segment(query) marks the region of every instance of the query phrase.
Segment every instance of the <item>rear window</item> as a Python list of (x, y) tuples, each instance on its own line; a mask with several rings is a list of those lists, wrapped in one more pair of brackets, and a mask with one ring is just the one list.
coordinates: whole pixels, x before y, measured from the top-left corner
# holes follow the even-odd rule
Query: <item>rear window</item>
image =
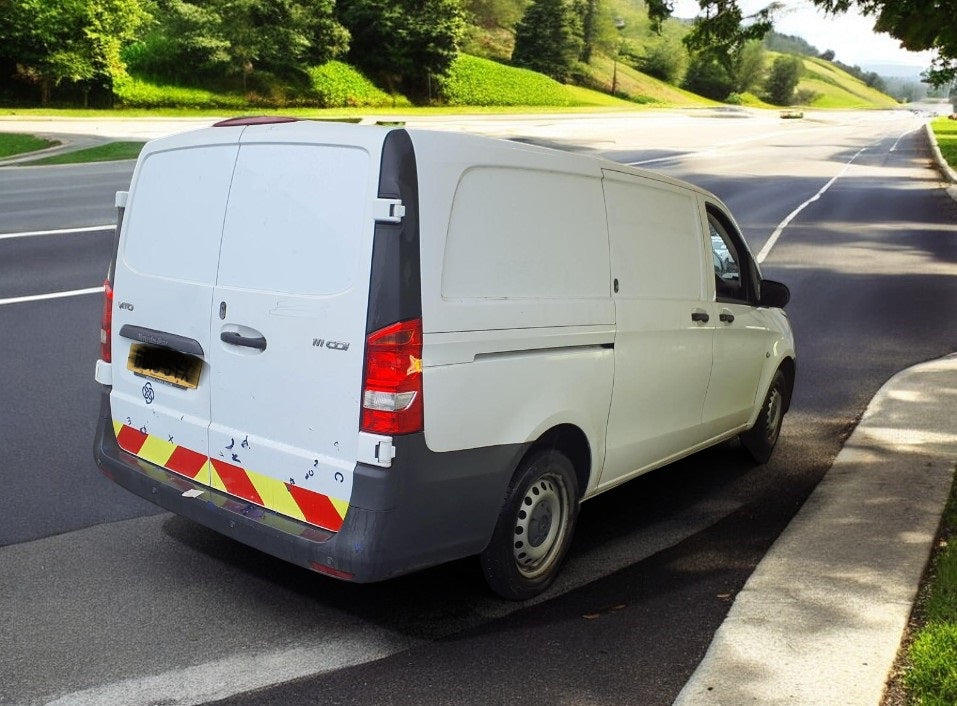
[(219, 286), (303, 295), (331, 295), (349, 290), (357, 271), (367, 199), (369, 154), (359, 148), (292, 144), (251, 144), (242, 146), (236, 164), (224, 227), (218, 279)]
[(124, 216), (125, 230), (123, 257), (129, 267), (141, 273), (197, 283), (211, 284), (215, 281), (223, 219), (233, 167), (238, 149), (236, 145), (217, 145), (159, 152), (148, 155), (142, 164)]

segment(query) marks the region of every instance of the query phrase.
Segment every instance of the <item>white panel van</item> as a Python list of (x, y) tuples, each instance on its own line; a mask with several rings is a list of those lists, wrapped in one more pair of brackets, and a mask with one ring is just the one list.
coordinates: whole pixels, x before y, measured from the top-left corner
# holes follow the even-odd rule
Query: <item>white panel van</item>
[(788, 408), (795, 377), (794, 340), (783, 308), (789, 296), (786, 286), (763, 279), (729, 211), (711, 194), (676, 180), (588, 157), (462, 134), (263, 118), (227, 120), (211, 128), (153, 141), (142, 151), (128, 192), (120, 192), (116, 251), (106, 286), (98, 380), (105, 387), (94, 456), (107, 477), (146, 499), (275, 556), (333, 577), (359, 582), (377, 581), (456, 558), (478, 555), (491, 589), (510, 599), (527, 599), (552, 583), (571, 541), (580, 502), (650, 470), (737, 435), (757, 462), (768, 460)]

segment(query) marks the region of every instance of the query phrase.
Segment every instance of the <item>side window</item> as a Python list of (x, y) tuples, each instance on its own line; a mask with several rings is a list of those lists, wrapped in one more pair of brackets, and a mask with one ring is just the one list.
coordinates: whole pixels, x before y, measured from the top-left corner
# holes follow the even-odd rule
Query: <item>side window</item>
[(751, 302), (755, 299), (750, 259), (738, 234), (728, 222), (709, 207), (708, 214), (711, 247), (715, 281), (716, 297), (718, 301), (739, 302)]

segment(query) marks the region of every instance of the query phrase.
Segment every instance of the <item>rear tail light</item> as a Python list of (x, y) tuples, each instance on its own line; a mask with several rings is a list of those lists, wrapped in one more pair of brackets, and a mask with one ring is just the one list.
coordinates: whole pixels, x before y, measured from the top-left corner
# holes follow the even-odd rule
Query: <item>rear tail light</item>
[(417, 432), (423, 429), (422, 372), (422, 324), (420, 318), (391, 325), (369, 334), (366, 340), (366, 353), (362, 413), (360, 425), (361, 431), (391, 435)]
[(100, 358), (107, 363), (111, 362), (111, 339), (112, 317), (113, 289), (109, 279), (104, 281), (104, 295), (100, 335)]

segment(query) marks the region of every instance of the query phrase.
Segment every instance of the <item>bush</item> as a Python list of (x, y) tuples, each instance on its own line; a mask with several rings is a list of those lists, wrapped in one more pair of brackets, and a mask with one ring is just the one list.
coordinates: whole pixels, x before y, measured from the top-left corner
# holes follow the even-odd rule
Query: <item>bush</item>
[(673, 37), (665, 37), (654, 43), (650, 48), (646, 56), (642, 57), (636, 65), (638, 69), (647, 74), (673, 85), (679, 85), (687, 71), (689, 59), (687, 51), (681, 41)]
[(215, 93), (204, 89), (159, 85), (135, 78), (124, 78), (113, 83), (117, 106), (127, 108), (144, 108), (241, 109), (248, 106), (246, 97), (236, 94)]
[(804, 88), (796, 90), (793, 96), (793, 103), (796, 105), (803, 105), (807, 106), (813, 104), (814, 101), (821, 97), (822, 94), (811, 89)]
[(734, 90), (734, 82), (727, 69), (711, 56), (705, 55), (698, 55), (692, 59), (683, 83), (683, 88), (699, 95), (719, 101), (723, 100)]
[(334, 60), (308, 70), (311, 81), (311, 92), (321, 107), (384, 107), (398, 105), (408, 106), (410, 102), (403, 96), (393, 96), (377, 87), (361, 72), (349, 65), (339, 61)]
[(440, 80), (441, 93), (450, 105), (473, 105), (477, 106), (540, 105), (563, 106), (571, 103), (568, 92), (562, 84), (545, 76), (529, 70), (506, 66), (486, 59), (462, 54), (453, 62), (449, 75)]

